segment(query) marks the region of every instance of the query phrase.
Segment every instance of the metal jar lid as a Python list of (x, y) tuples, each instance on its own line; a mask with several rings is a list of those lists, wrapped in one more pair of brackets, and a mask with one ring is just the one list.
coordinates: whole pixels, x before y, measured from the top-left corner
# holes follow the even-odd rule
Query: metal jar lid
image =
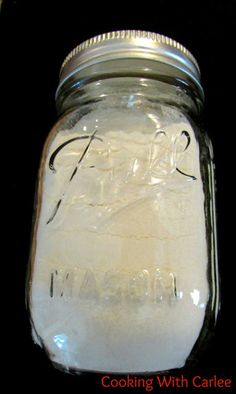
[(137, 30), (122, 30), (102, 34), (94, 37), (86, 41), (79, 45), (70, 52), (63, 62), (60, 73), (60, 79), (58, 91), (70, 77), (87, 67), (91, 66), (111, 60), (122, 59), (140, 59), (156, 61), (173, 67), (181, 71), (186, 78), (191, 80), (198, 89), (202, 92), (202, 88), (200, 82), (200, 70), (197, 61), (187, 49), (179, 43), (172, 39), (162, 35), (150, 32)]

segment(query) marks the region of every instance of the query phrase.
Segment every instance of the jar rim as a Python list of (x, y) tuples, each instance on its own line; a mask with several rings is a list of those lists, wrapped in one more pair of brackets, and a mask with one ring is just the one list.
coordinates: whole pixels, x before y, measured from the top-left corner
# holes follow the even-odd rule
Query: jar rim
[(163, 35), (146, 31), (136, 30), (121, 30), (101, 34), (91, 38), (83, 42), (73, 49), (67, 56), (63, 62), (60, 72), (59, 88), (72, 76), (87, 67), (112, 60), (131, 59), (137, 59), (150, 60), (167, 64), (179, 70), (181, 70), (189, 81), (189, 77), (196, 86), (202, 91), (200, 80), (200, 71), (198, 63), (192, 54), (182, 45), (173, 39)]

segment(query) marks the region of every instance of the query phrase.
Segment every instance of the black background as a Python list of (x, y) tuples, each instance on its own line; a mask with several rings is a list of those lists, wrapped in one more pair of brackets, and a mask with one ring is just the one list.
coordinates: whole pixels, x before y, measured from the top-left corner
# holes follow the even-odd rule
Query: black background
[[(221, 311), (215, 337), (207, 351), (193, 370), (178, 372), (191, 376), (198, 374), (209, 377), (215, 374), (219, 377), (232, 378), (235, 364), (234, 357), (235, 352), (234, 325), (236, 299), (234, 274), (235, 258), (235, 191), (235, 118), (236, 114), (235, 97), (235, 47), (234, 40), (236, 20), (234, 1), (176, 2), (164, 1), (127, 3), (112, 2), (106, 3), (82, 1), (15, 1), (5, 0), (1, 14), (1, 81), (2, 163), (1, 178), (3, 183), (2, 196), (7, 198), (2, 208), (2, 217), (8, 217), (4, 229), (6, 254), (2, 253), (2, 266), (8, 270), (2, 276), (2, 313), (4, 333), (1, 339), (5, 371), (2, 377), (7, 377), (7, 385), (30, 392), (35, 389), (51, 390), (62, 392), (110, 392), (101, 388), (100, 375), (72, 376), (61, 373), (53, 368), (42, 350), (32, 343), (29, 324), (24, 302), (25, 275), (29, 250), (34, 191), (40, 155), (46, 136), (56, 119), (54, 96), (58, 81), (58, 74), (63, 59), (72, 48), (85, 39), (104, 32), (123, 29), (139, 29), (157, 32), (172, 37), (187, 47), (197, 57), (202, 73), (202, 82), (206, 96), (206, 102), (203, 120), (214, 147), (216, 168), (219, 257), (221, 284)], [(152, 392), (169, 393), (184, 393), (234, 393), (236, 389), (177, 389), (165, 390), (156, 388)], [(119, 392), (138, 392), (133, 389), (123, 390)], [(113, 394), (119, 390), (112, 389)]]

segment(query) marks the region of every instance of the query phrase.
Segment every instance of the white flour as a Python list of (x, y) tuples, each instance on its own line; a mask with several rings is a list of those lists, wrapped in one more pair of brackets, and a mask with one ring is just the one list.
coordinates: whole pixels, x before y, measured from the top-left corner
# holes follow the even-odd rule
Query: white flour
[[(42, 203), (36, 239), (36, 249), (31, 298), (31, 311), (36, 331), (51, 355), (51, 359), (67, 368), (101, 371), (130, 372), (161, 371), (183, 366), (199, 335), (203, 323), (208, 295), (206, 271), (207, 263), (207, 254), (203, 188), (199, 166), (199, 148), (191, 126), (187, 119), (174, 109), (161, 106), (159, 112), (146, 114), (134, 109), (106, 111), (102, 109), (84, 117), (71, 129), (60, 131), (50, 145), (45, 166)], [(53, 159), (52, 153), (63, 143), (79, 136), (83, 138), (72, 141), (60, 149)]]

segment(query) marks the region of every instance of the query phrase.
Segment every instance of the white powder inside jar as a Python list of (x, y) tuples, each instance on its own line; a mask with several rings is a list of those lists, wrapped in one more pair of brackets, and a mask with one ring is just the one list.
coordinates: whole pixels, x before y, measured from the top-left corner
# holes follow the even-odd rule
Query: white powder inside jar
[(191, 126), (187, 119), (175, 109), (161, 106), (160, 114), (152, 113), (145, 114), (138, 111), (98, 110), (82, 118), (72, 129), (60, 131), (50, 145), (45, 166), (42, 203), (37, 232), (31, 300), (31, 312), (36, 332), (50, 353), (52, 361), (72, 369), (117, 372), (148, 372), (166, 370), (183, 366), (199, 335), (203, 323), (208, 295), (206, 271), (207, 263), (207, 254), (203, 188), (199, 165), (199, 148)]

